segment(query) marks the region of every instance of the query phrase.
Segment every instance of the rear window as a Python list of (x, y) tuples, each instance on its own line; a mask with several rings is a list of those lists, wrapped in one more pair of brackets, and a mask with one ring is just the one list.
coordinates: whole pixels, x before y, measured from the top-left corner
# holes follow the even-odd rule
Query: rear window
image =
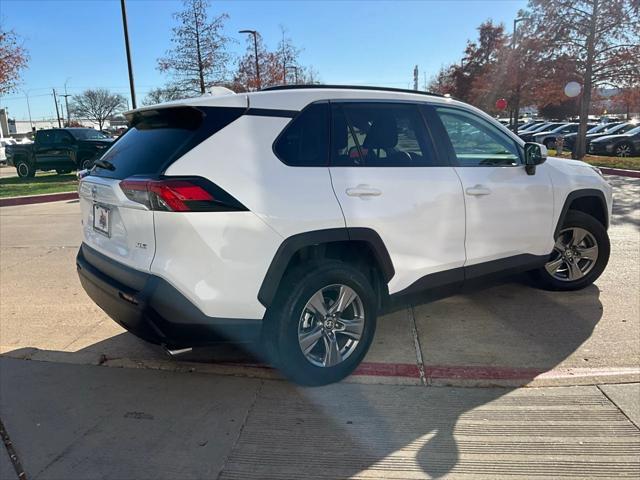
[(91, 174), (103, 177), (122, 179), (135, 175), (147, 175), (152, 176), (161, 174), (175, 161), (197, 145), (241, 116), (246, 109), (240, 108), (202, 107), (196, 108), (186, 107), (173, 108), (136, 112), (128, 118), (130, 125), (129, 130), (116, 141), (100, 159), (113, 165), (113, 170), (96, 166)]
[(328, 165), (329, 143), (329, 118), (328, 103), (324, 102), (310, 105), (301, 112), (284, 130), (274, 144), (274, 152), (282, 162), (290, 166), (298, 166), (307, 167)]

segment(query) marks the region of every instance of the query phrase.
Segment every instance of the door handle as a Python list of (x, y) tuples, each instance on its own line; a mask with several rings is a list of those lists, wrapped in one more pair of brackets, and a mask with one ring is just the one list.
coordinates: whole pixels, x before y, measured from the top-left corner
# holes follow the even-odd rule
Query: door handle
[(380, 196), (383, 192), (379, 189), (371, 187), (370, 186), (361, 184), (356, 187), (346, 189), (346, 195), (354, 197), (365, 197)]
[(467, 195), (478, 196), (488, 195), (492, 193), (490, 189), (483, 186), (483, 185), (478, 184), (473, 187), (470, 187), (465, 190), (467, 194)]

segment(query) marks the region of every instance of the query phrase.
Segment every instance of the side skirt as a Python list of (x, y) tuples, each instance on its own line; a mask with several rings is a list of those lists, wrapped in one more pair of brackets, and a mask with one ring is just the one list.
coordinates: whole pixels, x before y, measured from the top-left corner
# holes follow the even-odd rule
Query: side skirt
[(485, 280), (499, 278), (539, 268), (543, 266), (548, 261), (549, 255), (541, 256), (529, 254), (523, 254), (482, 263), (435, 273), (424, 276), (406, 288), (390, 295), (391, 299), (395, 300), (399, 297), (420, 293), (428, 290), (450, 286), (463, 286), (468, 283), (473, 283), (480, 279)]

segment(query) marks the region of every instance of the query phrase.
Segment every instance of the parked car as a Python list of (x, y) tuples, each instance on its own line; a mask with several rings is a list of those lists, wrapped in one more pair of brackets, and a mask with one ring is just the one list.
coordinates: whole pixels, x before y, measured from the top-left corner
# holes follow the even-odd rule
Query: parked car
[(5, 148), (7, 145), (11, 145), (16, 144), (15, 140), (11, 138), (0, 138), (0, 165), (3, 165), (7, 163)]
[(392, 298), (451, 283), (458, 284), (491, 275), (531, 270), (539, 286), (555, 290), (576, 290), (591, 284), (603, 272), (609, 257), (608, 227), (612, 204), (611, 189), (598, 170), (581, 161), (547, 158), (545, 146), (524, 142), (484, 112), (464, 103), (432, 94), (370, 87), (293, 86), (269, 88), (259, 92), (200, 97), (128, 112), (130, 128), (79, 183), (83, 241), (76, 260), (80, 280), (88, 295), (114, 320), (139, 337), (173, 350), (207, 344), (223, 337), (234, 341), (263, 341), (272, 362), (290, 378), (300, 383), (319, 385), (340, 380), (353, 371), (366, 354), (374, 335), (378, 310)]
[(523, 133), (529, 131), (535, 127), (538, 127), (545, 123), (550, 123), (544, 120), (533, 120), (523, 124), (518, 130), (518, 133)]
[(568, 124), (568, 122), (547, 122), (549, 123), (542, 124), (532, 129), (525, 132), (518, 132), (519, 137), (525, 141), (525, 142), (529, 142), (533, 140), (533, 136), (538, 133), (546, 133), (551, 131), (557, 128)]
[[(613, 134), (622, 134), (636, 127), (637, 125), (630, 122), (613, 122), (615, 123), (601, 124), (587, 131), (586, 140), (586, 151), (588, 151), (590, 142), (594, 139)], [(577, 133), (576, 133), (565, 136), (564, 149), (571, 151), (575, 148)]]
[[(569, 123), (557, 127), (554, 129), (549, 131), (533, 134), (531, 141), (543, 144), (549, 149), (556, 147), (556, 139), (560, 136), (565, 137), (565, 135), (577, 132), (579, 127), (579, 123)], [(588, 128), (594, 127), (596, 124), (588, 124)]]
[(588, 150), (589, 154), (624, 157), (640, 156), (640, 126), (638, 126), (624, 133), (603, 136), (590, 141)]
[(97, 130), (86, 128), (66, 128), (60, 129), (37, 130), (34, 143), (14, 145), (7, 148), (7, 159), (10, 165), (15, 166), (19, 177), (33, 177), (38, 170), (48, 171), (53, 170), (60, 174), (68, 173), (76, 169), (82, 170), (90, 168), (95, 160), (101, 156), (112, 144), (113, 140)]

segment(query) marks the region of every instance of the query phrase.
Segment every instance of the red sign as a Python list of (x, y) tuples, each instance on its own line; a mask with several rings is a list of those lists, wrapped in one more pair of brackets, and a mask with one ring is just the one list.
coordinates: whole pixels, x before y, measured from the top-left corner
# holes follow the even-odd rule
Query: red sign
[(495, 104), (496, 109), (501, 110), (501, 111), (506, 109), (508, 105), (506, 99), (502, 98), (500, 99), (498, 99)]

